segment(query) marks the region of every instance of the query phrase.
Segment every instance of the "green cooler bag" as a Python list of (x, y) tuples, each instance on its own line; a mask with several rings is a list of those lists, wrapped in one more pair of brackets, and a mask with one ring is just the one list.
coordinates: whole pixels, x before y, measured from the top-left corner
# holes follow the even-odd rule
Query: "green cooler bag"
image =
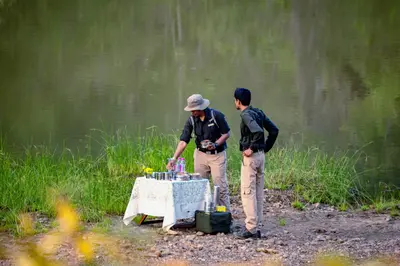
[(196, 230), (199, 231), (209, 234), (224, 233), (229, 233), (232, 222), (232, 217), (230, 212), (214, 212), (206, 213), (203, 211), (195, 211)]

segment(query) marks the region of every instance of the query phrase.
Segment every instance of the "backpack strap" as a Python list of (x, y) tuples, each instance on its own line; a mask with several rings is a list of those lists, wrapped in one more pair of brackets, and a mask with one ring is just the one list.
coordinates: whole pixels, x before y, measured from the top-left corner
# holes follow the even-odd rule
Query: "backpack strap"
[[(195, 136), (195, 125), (193, 116), (190, 116), (190, 122), (193, 128), (192, 135), (193, 139)], [(212, 117), (210, 121), (214, 122), (217, 127), (219, 128), (219, 126), (215, 118), (214, 111), (215, 110), (211, 109), (211, 117)]]
[(193, 129), (192, 134), (192, 138), (196, 137), (195, 136), (195, 125), (194, 121), (193, 116), (190, 116), (191, 126), (192, 124)]
[(215, 118), (214, 111), (215, 110), (211, 109), (211, 114), (212, 118), (211, 121), (213, 121), (216, 125), (219, 129), (219, 126)]

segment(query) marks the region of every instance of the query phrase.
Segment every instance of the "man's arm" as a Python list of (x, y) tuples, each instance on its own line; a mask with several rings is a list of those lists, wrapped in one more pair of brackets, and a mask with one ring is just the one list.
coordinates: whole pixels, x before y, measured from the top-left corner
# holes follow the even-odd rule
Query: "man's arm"
[(215, 143), (218, 147), (219, 146), (223, 145), (230, 136), (230, 132), (229, 132), (225, 134), (222, 134), (220, 138), (218, 140), (217, 139)]
[(179, 141), (178, 145), (177, 146), (176, 150), (172, 159), (176, 161), (183, 152), (185, 149), (187, 145), (188, 144), (184, 141)]
[(257, 151), (258, 147), (256, 143), (260, 141), (261, 139), (264, 143), (264, 134), (263, 136), (264, 130), (260, 127), (257, 122), (250, 114), (246, 112), (242, 112), (241, 115), (243, 122), (249, 129), (252, 134), (252, 136), (250, 142), (250, 148), (253, 152)]
[(216, 140), (215, 144), (217, 144), (217, 146), (220, 146), (224, 144), (230, 136), (230, 128), (223, 113), (219, 112), (216, 112), (215, 114), (215, 118), (218, 125), (219, 129), (221, 133), (221, 137), (217, 140)]
[(264, 151), (267, 152), (272, 148), (276, 140), (279, 133), (279, 130), (275, 124), (264, 114), (263, 124), (264, 128), (268, 131), (269, 134), (265, 143), (265, 147)]
[(193, 126), (190, 121), (190, 117), (186, 122), (184, 126), (184, 128), (180, 137), (180, 140), (177, 146), (176, 150), (172, 159), (167, 165), (167, 169), (171, 170), (175, 164), (176, 161), (183, 152), (190, 141), (192, 132), (193, 130)]

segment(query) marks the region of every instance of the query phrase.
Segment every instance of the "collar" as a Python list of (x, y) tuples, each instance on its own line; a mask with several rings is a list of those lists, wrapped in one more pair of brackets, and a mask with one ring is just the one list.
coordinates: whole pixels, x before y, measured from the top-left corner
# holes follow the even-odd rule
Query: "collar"
[[(208, 108), (204, 109), (205, 115), (205, 117), (204, 121), (208, 121), (212, 118), (211, 113), (211, 112), (210, 108), (206, 107)], [(194, 117), (194, 120), (196, 121), (200, 121), (202, 120), (198, 117)]]
[(211, 117), (211, 112), (210, 108), (207, 107), (204, 111), (205, 113), (205, 119), (209, 120), (213, 117)]

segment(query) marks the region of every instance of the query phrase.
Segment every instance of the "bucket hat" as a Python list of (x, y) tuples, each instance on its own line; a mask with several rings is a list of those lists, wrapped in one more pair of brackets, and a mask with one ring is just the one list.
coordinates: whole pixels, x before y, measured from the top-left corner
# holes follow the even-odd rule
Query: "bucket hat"
[(186, 111), (204, 110), (205, 109), (209, 106), (210, 102), (208, 99), (204, 99), (200, 94), (194, 94), (187, 98), (187, 106), (183, 109)]

